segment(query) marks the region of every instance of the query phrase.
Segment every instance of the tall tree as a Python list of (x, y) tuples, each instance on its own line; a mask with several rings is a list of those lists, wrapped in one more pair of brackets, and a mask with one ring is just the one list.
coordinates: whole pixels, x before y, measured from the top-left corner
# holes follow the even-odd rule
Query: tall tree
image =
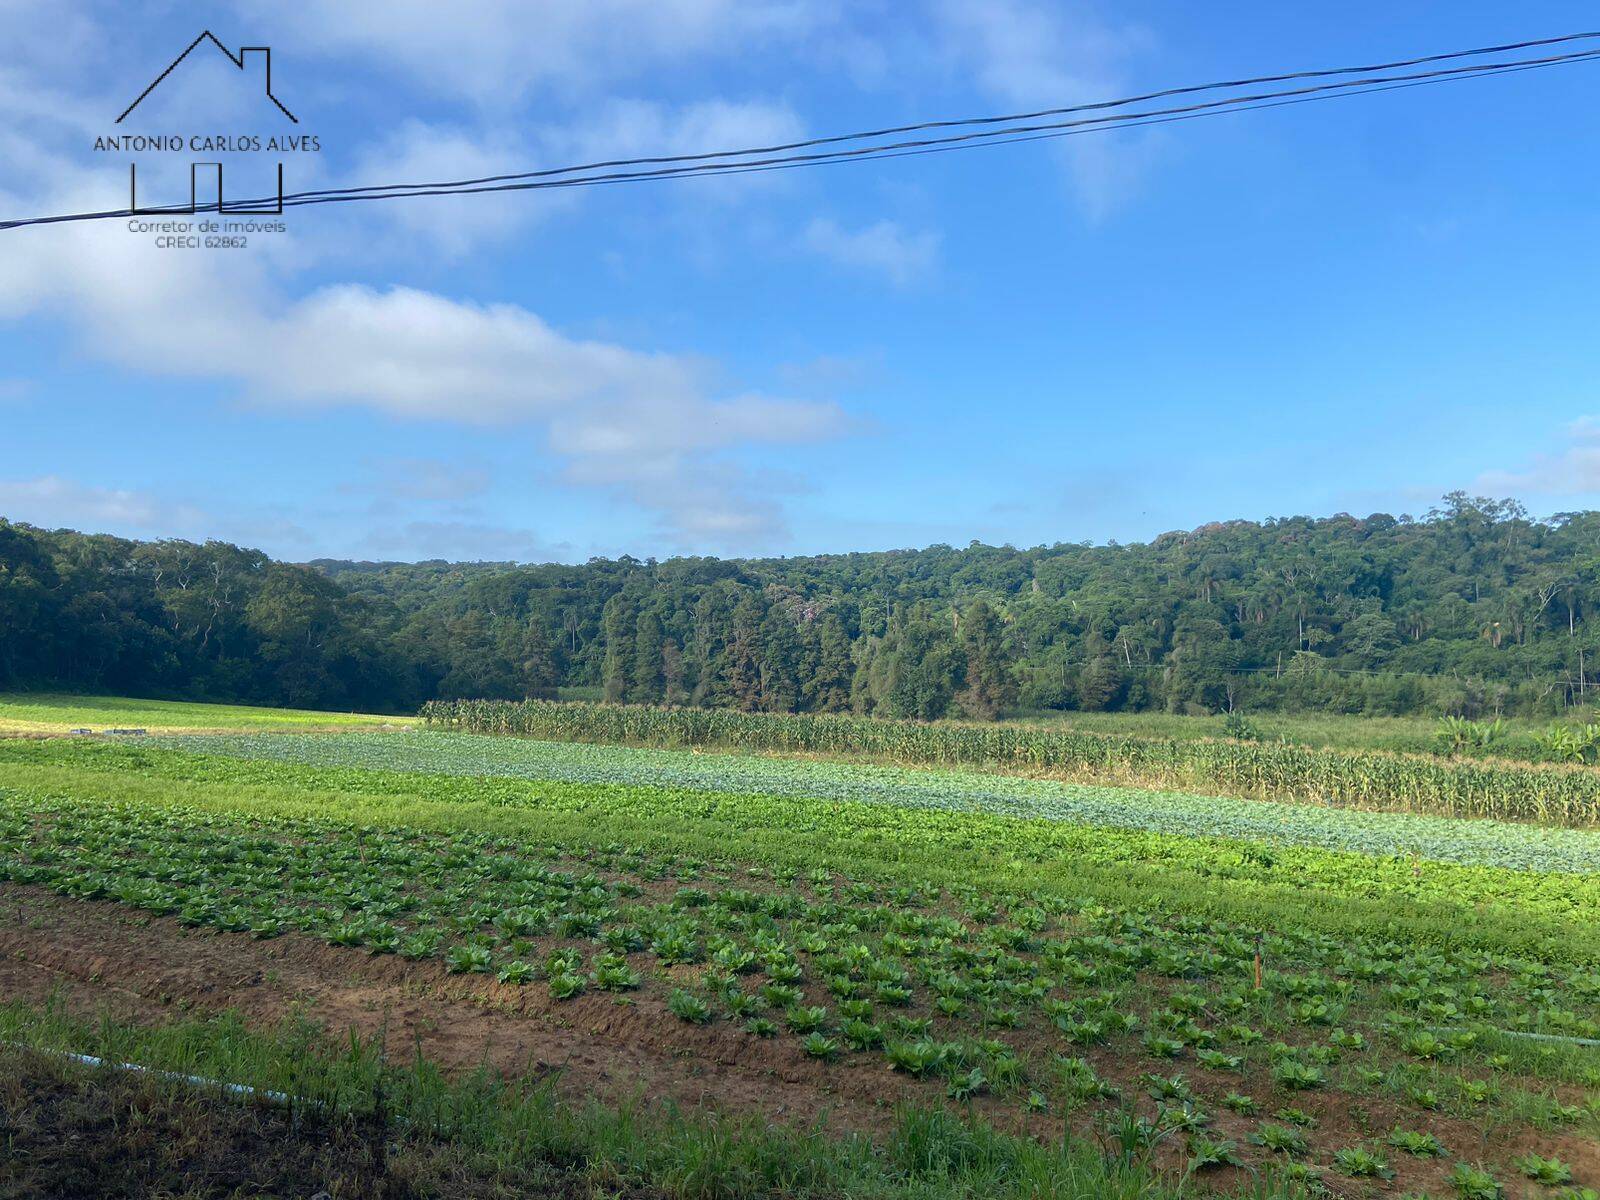
[(962, 683), (963, 663), (951, 623), (930, 611), (925, 605), (916, 605), (899, 613), (891, 621), (886, 646), (890, 667), (885, 705), (890, 715), (930, 720), (946, 715), (952, 699)]
[(554, 694), (557, 681), (557, 671), (553, 652), (547, 640), (543, 623), (536, 619), (513, 622), (511, 626), (513, 640), (508, 650), (515, 681), (524, 698), (548, 697)]
[(815, 642), (801, 690), (802, 703), (807, 710), (819, 712), (843, 712), (850, 706), (851, 690), (855, 667), (851, 655), (850, 640), (839, 617), (830, 611), (813, 624)]
[(763, 616), (761, 601), (756, 593), (749, 592), (740, 599), (732, 615), (732, 628), (726, 649), (725, 676), (726, 691), (731, 705), (745, 711), (756, 711), (761, 707), (762, 697), (761, 662), (761, 627)]
[(634, 645), (634, 668), (626, 695), (631, 702), (645, 704), (662, 702), (665, 695), (665, 682), (662, 649), (664, 636), (660, 618), (653, 609), (644, 609), (637, 617)]
[(49, 673), (56, 632), (59, 575), (44, 545), (30, 532), (0, 518), (0, 683), (14, 685)]
[(802, 646), (793, 620), (779, 605), (773, 605), (768, 611), (761, 628), (760, 703), (763, 710), (775, 712), (790, 712), (795, 709), (800, 695), (800, 677), (802, 666)]
[(965, 656), (964, 673), (966, 685), (959, 698), (962, 709), (970, 716), (990, 720), (1015, 703), (1017, 691), (1011, 655), (1001, 618), (985, 599), (980, 597), (967, 606), (960, 623), (962, 649)]
[(627, 700), (633, 688), (633, 674), (636, 658), (634, 642), (638, 618), (632, 603), (620, 593), (605, 602), (601, 625), (605, 654), (602, 671), (602, 686), (605, 699), (612, 702)]
[(677, 643), (670, 637), (666, 637), (661, 644), (661, 661), (663, 685), (663, 701), (670, 706), (678, 706), (685, 703), (689, 695), (685, 685), (685, 671), (683, 654)]

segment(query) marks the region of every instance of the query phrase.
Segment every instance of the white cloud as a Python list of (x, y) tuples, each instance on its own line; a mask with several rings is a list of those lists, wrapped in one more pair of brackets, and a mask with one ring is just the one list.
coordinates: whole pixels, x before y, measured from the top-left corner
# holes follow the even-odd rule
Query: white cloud
[[(759, 445), (793, 445), (837, 436), (846, 430), (843, 415), (834, 404), (746, 394), (718, 395), (710, 365), (688, 356), (571, 337), (519, 305), (471, 303), (416, 289), (333, 285), (291, 300), (275, 276), (277, 258), (293, 258), (292, 246), (248, 255), (163, 251), (120, 221), (17, 231), (6, 235), (9, 254), (0, 259), (0, 318), (45, 311), (66, 317), (93, 353), (120, 365), (157, 374), (235, 382), (252, 405), (280, 410), (361, 408), (394, 418), (484, 426), (527, 427), (563, 460), (568, 481), (619, 493), (657, 513), (666, 531), (676, 537), (782, 535), (778, 511), (717, 459)], [(76, 177), (49, 202), (49, 208), (81, 207), (95, 186)]]
[(288, 10), (264, 0), (238, 0), (238, 8), (264, 37), (269, 31), (284, 45), (319, 49), (334, 54), (357, 54), (404, 77), (410, 85), (495, 108), (512, 106), (540, 87), (587, 93), (651, 67), (714, 54), (735, 55), (770, 39), (796, 36), (814, 27), (831, 6), (804, 0), (543, 0), (534, 6), (521, 0), (467, 0), (451, 6), (428, 0), (391, 0), (381, 5), (350, 4), (345, 0), (303, 0)]
[(319, 541), (318, 536), (278, 506), (269, 508), (255, 507), (229, 513), (211, 513), (194, 537), (198, 539), (215, 538), (245, 547), (263, 549), (276, 557), (292, 560), (297, 555), (304, 556)]
[(341, 284), (315, 292), (275, 314), (252, 312), (249, 342), (214, 348), (205, 354), (211, 372), (236, 376), (251, 386), (253, 403), (274, 407), (363, 406), (392, 416), (486, 425), (538, 422), (546, 428), (552, 448), (572, 459), (630, 472), (640, 460), (760, 442), (789, 443), (818, 440), (842, 432), (843, 418), (835, 406), (750, 395), (714, 400), (703, 364), (679, 355), (638, 351), (607, 342), (569, 338), (526, 309), (510, 304), (477, 305), (410, 288), (375, 289)]
[(781, 364), (776, 368), (776, 375), (786, 386), (814, 394), (832, 394), (861, 388), (881, 373), (883, 365), (875, 358), (828, 354), (823, 354), (800, 362)]
[[(527, 168), (529, 164), (541, 161), (525, 140), (503, 132), (485, 134), (462, 127), (434, 125), (410, 119), (367, 147), (338, 186), (369, 186), (442, 182), (484, 178)], [(451, 259), (525, 227), (559, 209), (570, 207), (576, 193), (559, 191), (408, 198), (353, 206), (357, 217), (397, 228), (405, 233), (408, 252), (420, 238)]]
[[(760, 100), (740, 102), (718, 99), (675, 105), (642, 100), (615, 100), (587, 109), (582, 116), (564, 123), (544, 123), (513, 135), (503, 123), (486, 132), (473, 126), (433, 124), (413, 119), (401, 123), (368, 147), (333, 186), (439, 183), (484, 179), (557, 165), (575, 165), (644, 156), (663, 157), (796, 141), (804, 136), (804, 125), (788, 105)], [(340, 216), (401, 230), (406, 240), (362, 239), (365, 245), (404, 245), (409, 254), (420, 239), (448, 258), (456, 258), (580, 205), (584, 193), (576, 188), (537, 189), (452, 196), (421, 196), (353, 206)], [(757, 174), (672, 183), (665, 196), (691, 199), (699, 212), (708, 198), (723, 203), (738, 202), (755, 189), (775, 186), (779, 177)]]
[(669, 156), (786, 143), (804, 137), (804, 126), (788, 105), (769, 101), (736, 102), (718, 98), (673, 107), (651, 101), (620, 99), (599, 106), (587, 119), (548, 129), (543, 140), (554, 148), (567, 150), (573, 157), (600, 158), (646, 155)]
[[(22, 229), (0, 235), (0, 319), (60, 318), (90, 356), (151, 375), (197, 378), (229, 385), (251, 406), (302, 412), (358, 407), (389, 418), (500, 427), (556, 454), (562, 480), (618, 495), (653, 512), (667, 534), (699, 549), (782, 533), (782, 507), (736, 461), (751, 448), (818, 441), (844, 432), (844, 417), (834, 404), (728, 391), (715, 365), (685, 354), (569, 335), (518, 304), (480, 304), (414, 288), (335, 284), (297, 294), (296, 273), (341, 261), (334, 240), (349, 228), (332, 221), (291, 223), (291, 234), (259, 238), (246, 253), (157, 250), (152, 235), (133, 235), (122, 221)], [(332, 5), (296, 7), (313, 43), (394, 52), (397, 64), (432, 62), (462, 76), (452, 84), (470, 92), (493, 77), (472, 66), (472, 54), (501, 55), (520, 88), (545, 79), (577, 79), (580, 60), (666, 55), (737, 49), (740, 31), (778, 33), (788, 20), (805, 21), (804, 4), (691, 0), (554, 4), (541, 18), (551, 44), (492, 33), (496, 21), (514, 30), (530, 20), (523, 6), (483, 1), (491, 33), (436, 5), (402, 3), (371, 11)], [(803, 133), (799, 119), (782, 103), (713, 101), (675, 105), (619, 101), (591, 104), (574, 126), (530, 119), (525, 133), (498, 139), (465, 126), (406, 124), (376, 154), (400, 175), (459, 177), (490, 172), (527, 145), (533, 162), (786, 141)], [(77, 124), (94, 121), (87, 108), (56, 129), (43, 111), (0, 133), (0, 161), (19, 168), (0, 175), (0, 212), (10, 214), (101, 209), (127, 186), (119, 164), (83, 165)], [(424, 199), (381, 206), (351, 243), (374, 242), (373, 225), (389, 220), (432, 231), (431, 252), (458, 253), (542, 212), (536, 199), (519, 195), (503, 206), (479, 196), (444, 230)], [(27, 89), (21, 64), (0, 78), (0, 88)], [(63, 511), (88, 502), (62, 491), (54, 502)], [(660, 27), (661, 44), (647, 51), (649, 32)], [(280, 40), (292, 56), (298, 29)], [(45, 28), (45, 7), (28, 9)]]
[(531, 531), (473, 521), (419, 521), (372, 531), (360, 544), (358, 553), (382, 558), (395, 557), (411, 560), (440, 558), (450, 560), (541, 562), (563, 559), (571, 548), (564, 543), (553, 545), (544, 541)]
[(53, 0), (0, 0), (0, 27), (4, 28), (7, 57), (29, 64), (42, 75), (54, 75), (98, 64), (108, 52), (104, 31), (90, 14)]
[(1086, 4), (1048, 5), (1032, 0), (993, 0), (978, 6), (959, 0), (938, 0), (933, 9), (949, 41), (963, 47), (977, 84), (987, 91), (1022, 103), (1054, 97), (1058, 104), (1070, 104), (1077, 98), (1103, 98), (1114, 79), (1115, 60), (1125, 55), (1138, 36), (1103, 24)]
[(0, 515), (46, 528), (74, 528), (89, 532), (111, 529), (122, 531), (170, 533), (178, 529), (194, 532), (205, 524), (205, 514), (189, 506), (169, 504), (146, 492), (90, 486), (52, 475), (23, 480), (0, 481)]
[[(719, 98), (674, 106), (636, 99), (614, 100), (569, 123), (545, 128), (540, 135), (544, 160), (566, 164), (576, 164), (642, 157), (662, 158), (793, 143), (807, 136), (803, 122), (787, 104), (762, 100), (734, 101)], [(670, 181), (668, 195), (689, 197), (698, 206), (710, 201), (722, 204), (741, 201), (753, 191), (767, 190), (785, 181), (782, 173), (715, 174), (707, 178)], [(663, 163), (660, 169), (671, 169), (675, 164)]]
[(367, 482), (347, 485), (341, 490), (354, 493), (368, 493), (395, 499), (435, 502), (456, 502), (479, 496), (487, 491), (491, 482), (490, 470), (480, 464), (452, 462), (434, 458), (405, 457), (381, 460), (371, 463), (375, 478)]
[[(963, 0), (937, 0), (934, 10), (945, 55), (957, 68), (970, 73), (977, 86), (994, 98), (1019, 109), (1057, 108), (1116, 97), (1126, 89), (1122, 79), (1122, 61), (1149, 41), (1143, 30), (1127, 24), (1111, 25), (1098, 18), (1087, 4), (1054, 5), (1035, 0), (988, 0), (980, 5)], [(1082, 206), (1092, 220), (1106, 217), (1133, 192), (1150, 166), (1160, 136), (1147, 130), (1089, 132), (1065, 137), (1060, 144)]]
[(1493, 495), (1538, 494), (1574, 495), (1600, 493), (1600, 417), (1585, 415), (1572, 422), (1566, 432), (1570, 444), (1558, 453), (1536, 455), (1520, 470), (1493, 470), (1480, 475), (1472, 487), (1475, 492)]
[(804, 243), (810, 250), (841, 265), (884, 275), (895, 284), (903, 286), (928, 273), (935, 266), (940, 238), (935, 232), (910, 232), (894, 221), (885, 219), (856, 230), (846, 230), (829, 218), (815, 218), (804, 233)]

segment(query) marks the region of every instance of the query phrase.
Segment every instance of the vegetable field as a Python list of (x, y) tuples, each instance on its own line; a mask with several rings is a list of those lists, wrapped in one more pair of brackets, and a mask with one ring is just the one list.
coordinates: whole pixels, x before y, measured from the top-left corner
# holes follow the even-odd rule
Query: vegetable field
[[(862, 1134), (876, 1192), (930, 1178), (903, 1157), (937, 1122), (938, 1156), (981, 1127), (1032, 1146), (1094, 1148), (1127, 1194), (1561, 1196), (1594, 1184), (1600, 1119), (1600, 873), (1587, 831), (1067, 784), (1003, 775), (416, 731), (0, 743), (0, 912), (0, 962), (39, 961), (80, 989), (157, 990), (191, 1005), (259, 1011), (282, 975), (288, 1012), (346, 1014), (364, 1037), (396, 1035), (400, 1059), (448, 1051), (451, 1025), (468, 1022), (487, 1045), (549, 1044), (585, 1096), (609, 1086), (582, 1064), (615, 1053), (666, 1095), (747, 1096)], [(17, 1011), (7, 1037), (94, 1051), (87, 1029)], [(167, 966), (116, 973), (131, 922)], [(229, 963), (183, 991), (188, 956)], [(1076, 1196), (1114, 1187), (1074, 1163)], [(981, 1186), (945, 1172), (950, 1195)], [(343, 977), (355, 1002), (334, 1006)]]
[(239, 759), (464, 776), (681, 788), (704, 792), (803, 797), (955, 812), (995, 813), (1112, 828), (1354, 851), (1364, 854), (1550, 872), (1592, 873), (1600, 869), (1600, 833), (1528, 824), (1306, 806), (936, 769), (910, 769), (864, 763), (469, 736), (437, 733), (406, 737), (356, 733), (336, 738), (302, 735), (185, 737), (160, 744), (190, 752)]
[(708, 746), (747, 751), (857, 755), (907, 764), (968, 765), (1072, 774), (1108, 781), (1217, 789), (1240, 795), (1303, 800), (1353, 807), (1591, 826), (1600, 825), (1600, 774), (1588, 768), (1445, 759), (1270, 743), (1117, 737), (1080, 731), (1001, 725), (936, 724), (827, 715), (783, 714), (551, 702), (458, 701), (428, 703), (421, 714), (429, 725), (466, 731), (565, 740), (672, 746)]

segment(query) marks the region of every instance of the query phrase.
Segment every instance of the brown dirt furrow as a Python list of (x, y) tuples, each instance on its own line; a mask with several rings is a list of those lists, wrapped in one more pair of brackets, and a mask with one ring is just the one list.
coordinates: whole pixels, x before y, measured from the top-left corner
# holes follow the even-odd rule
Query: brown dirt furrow
[[(684, 971), (669, 968), (668, 979), (626, 1000), (596, 991), (559, 1003), (539, 984), (512, 987), (481, 975), (451, 975), (439, 964), (372, 955), (295, 935), (260, 941), (243, 934), (188, 928), (114, 903), (67, 900), (42, 889), (0, 883), (0, 1000), (60, 998), (76, 1011), (154, 1024), (180, 1014), (237, 1011), (251, 1026), (264, 1027), (298, 1014), (339, 1033), (352, 1028), (369, 1037), (383, 1033), (389, 1054), (407, 1059), (417, 1050), (449, 1072), (486, 1067), (508, 1076), (551, 1077), (562, 1094), (578, 1099), (667, 1103), (804, 1125), (823, 1119), (831, 1127), (881, 1135), (892, 1127), (898, 1102), (940, 1103), (944, 1088), (914, 1081), (867, 1060), (825, 1064), (805, 1057), (791, 1035), (761, 1042), (724, 1019), (707, 1026), (687, 1026), (668, 1011), (660, 994)], [(1434, 1130), (1454, 1153), (1444, 1163), (1399, 1161), (1407, 1185), (1445, 1191), (1446, 1166), (1457, 1157), (1505, 1164), (1530, 1148), (1568, 1160), (1581, 1181), (1600, 1179), (1600, 1146), (1580, 1134), (1492, 1131), (1465, 1120), (1408, 1110), (1392, 1097), (1328, 1091), (1292, 1097), (1318, 1117), (1319, 1141), (1334, 1146), (1371, 1142), (1397, 1125)], [(1138, 1076), (1150, 1064), (1099, 1048), (1084, 1052), (1099, 1073), (1149, 1110)], [(999, 1127), (1059, 1137), (1060, 1118), (1026, 1116), (986, 1096), (972, 1107)], [(1257, 1122), (1218, 1110), (1212, 1133), (1244, 1142)], [(1244, 1084), (1190, 1064), (1186, 1075), (1210, 1095)], [(1156, 1155), (1161, 1166), (1179, 1172), (1186, 1159), (1179, 1139)], [(1094, 1136), (1086, 1109), (1071, 1118), (1076, 1136)], [(1036, 1035), (1015, 1038), (1045, 1058), (1051, 1048)], [(1353, 1181), (1328, 1178), (1334, 1196), (1360, 1191)], [(1503, 1175), (1513, 1196), (1532, 1193)], [(1231, 1181), (1235, 1172), (1223, 1171), (1212, 1180)]]
[(300, 1014), (338, 1033), (353, 1028), (368, 1036), (384, 1033), (389, 1053), (409, 1058), (417, 1048), (446, 1070), (470, 1070), (483, 1065), (507, 1075), (555, 1075), (563, 1093), (711, 1108), (787, 1122), (810, 1122), (820, 1116), (869, 1133), (887, 1127), (895, 1100), (914, 1096), (913, 1086), (884, 1070), (842, 1069), (808, 1059), (785, 1039), (759, 1043), (725, 1022), (697, 1028), (677, 1021), (653, 995), (625, 1001), (596, 992), (558, 1003), (538, 985), (515, 987), (481, 976), (452, 976), (438, 966), (332, 947), (299, 935), (258, 941), (245, 935), (190, 929), (109, 903), (74, 901), (34, 888), (0, 884), (0, 997), (38, 1001), (56, 993), (76, 1010), (145, 1021), (232, 1009), (257, 1028)]

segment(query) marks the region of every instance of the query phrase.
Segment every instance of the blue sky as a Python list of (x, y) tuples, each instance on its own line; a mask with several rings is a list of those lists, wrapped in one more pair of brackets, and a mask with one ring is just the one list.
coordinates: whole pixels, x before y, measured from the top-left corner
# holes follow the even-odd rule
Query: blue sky
[[(286, 557), (582, 559), (598, 554), (801, 553), (946, 543), (1136, 540), (1211, 520), (1305, 513), (1423, 512), (1450, 488), (1518, 497), (1540, 514), (1594, 505), (1600, 486), (1596, 343), (1600, 167), (1592, 129), (1600, 64), (1036, 144), (770, 175), (507, 197), (444, 198), (299, 210), (245, 251), (165, 250), (118, 222), (0, 232), (0, 515), (135, 536), (225, 537)], [(1447, 3), (1337, 5), (783, 0), (549, 0), (545, 3), (72, 4), (0, 0), (0, 216), (119, 204), (129, 158), (90, 149), (153, 74), (206, 25), (228, 45), (271, 44), (275, 90), (323, 147), (287, 165), (289, 188), (458, 177), (604, 157), (746, 145), (906, 121), (1067, 104), (1231, 76), (1340, 65), (1579, 31), (1594, 24), (1592, 5)], [(288, 132), (221, 62), (197, 62), (128, 121), (144, 131)]]

